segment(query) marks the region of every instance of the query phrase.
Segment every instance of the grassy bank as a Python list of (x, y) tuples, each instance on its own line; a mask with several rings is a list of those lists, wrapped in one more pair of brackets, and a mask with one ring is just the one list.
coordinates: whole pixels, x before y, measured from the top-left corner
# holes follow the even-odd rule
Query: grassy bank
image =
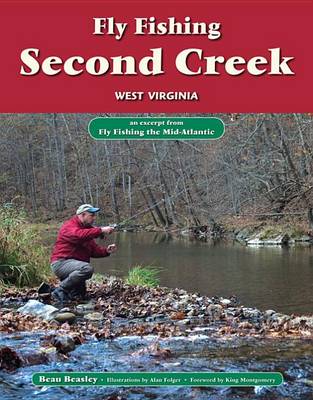
[(274, 218), (259, 218), (248, 216), (234, 216), (230, 217), (224, 217), (220, 222), (228, 232), (232, 232), (246, 228), (263, 227), (266, 236), (270, 236), (284, 232), (292, 238), (298, 237), (306, 234), (310, 229), (307, 220), (298, 217), (288, 216), (280, 219)]
[(49, 258), (49, 252), (42, 243), (42, 237), (38, 230), (28, 221), (25, 211), (10, 204), (5, 204), (0, 207), (0, 288), (13, 284), (19, 287), (26, 286), (35, 286), (50, 275)]

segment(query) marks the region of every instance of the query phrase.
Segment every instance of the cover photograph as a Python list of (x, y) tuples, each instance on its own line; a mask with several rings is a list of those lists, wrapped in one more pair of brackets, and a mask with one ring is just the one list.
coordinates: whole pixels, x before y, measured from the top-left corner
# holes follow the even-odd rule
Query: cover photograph
[(312, 1), (176, 1), (133, 1), (13, 0), (0, 2), (0, 29), (2, 40), (0, 115), (0, 383), (2, 399), (124, 400), (165, 399), (256, 400), (313, 399), (313, 192), (312, 29)]

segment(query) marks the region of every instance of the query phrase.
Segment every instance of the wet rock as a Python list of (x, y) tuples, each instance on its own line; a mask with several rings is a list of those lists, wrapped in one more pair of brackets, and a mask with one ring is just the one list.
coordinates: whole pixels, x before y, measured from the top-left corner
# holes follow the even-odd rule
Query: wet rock
[(250, 322), (246, 321), (242, 321), (244, 322), (239, 323), (238, 328), (241, 329), (252, 329), (253, 327), (253, 326)]
[(307, 379), (301, 379), (300, 381), (304, 383), (306, 385), (313, 387), (313, 380)]
[(98, 312), (95, 312), (87, 314), (83, 317), (86, 319), (92, 321), (100, 321), (104, 319), (105, 318), (102, 313)]
[[(99, 283), (91, 282), (89, 288), (95, 303), (81, 304), (75, 309), (75, 313), (82, 311), (81, 315), (87, 314), (86, 318), (81, 318), (78, 325), (63, 324), (62, 328), (66, 334), (76, 331), (82, 336), (87, 335), (102, 339), (112, 338), (125, 335), (138, 335), (143, 336), (156, 335), (162, 337), (187, 336), (186, 327), (200, 327), (207, 326), (206, 335), (211, 337), (215, 335), (219, 337), (223, 332), (232, 335), (257, 335), (262, 334), (279, 337), (286, 335), (307, 337), (313, 334), (313, 317), (302, 317), (298, 319), (279, 314), (272, 310), (261, 312), (254, 308), (246, 308), (238, 305), (236, 297), (222, 298), (218, 296), (210, 298), (203, 295), (188, 293), (183, 289), (155, 288), (144, 288), (136, 286), (127, 285), (119, 279), (111, 278)], [(0, 331), (7, 332), (13, 332), (25, 330), (52, 329), (58, 329), (59, 325), (56, 321), (49, 322), (26, 315), (20, 314), (18, 319), (14, 311), (4, 314), (0, 309)], [(46, 309), (46, 305), (33, 301), (38, 307)], [(100, 323), (90, 323), (90, 321), (101, 321), (105, 318), (105, 324)], [(52, 318), (61, 313), (60, 311), (52, 312)], [(70, 311), (62, 309), (62, 313)], [(107, 324), (108, 320), (115, 323)], [(118, 319), (120, 315), (122, 322)]]
[(89, 312), (93, 311), (95, 308), (95, 304), (90, 302), (91, 303), (81, 304), (77, 305), (76, 308), (77, 313), (82, 315)]
[(8, 313), (12, 311), (12, 309), (10, 308), (1, 307), (1, 311), (3, 314)]
[(252, 319), (256, 319), (261, 317), (262, 313), (258, 310), (253, 308), (243, 308), (242, 310), (242, 314), (244, 318)]
[(289, 237), (287, 234), (280, 234), (274, 237), (266, 239), (262, 239), (262, 232), (255, 237), (247, 240), (247, 245), (280, 245), (287, 244), (290, 238)]
[(42, 352), (38, 353), (35, 353), (23, 354), (23, 366), (37, 365), (41, 364), (45, 364), (51, 361), (49, 356), (47, 352)]
[(194, 310), (190, 310), (187, 314), (188, 317), (193, 317), (195, 315), (195, 311)]
[(223, 314), (223, 308), (221, 305), (217, 304), (211, 304), (207, 307), (205, 315), (206, 314), (214, 319), (220, 319)]
[(155, 314), (150, 316), (145, 319), (146, 322), (156, 322), (163, 321), (169, 318), (167, 317), (163, 314)]
[(295, 238), (293, 238), (289, 240), (289, 244), (300, 243), (307, 243), (312, 241), (312, 237), (305, 235)]
[(234, 231), (235, 237), (236, 239), (240, 241), (244, 241), (253, 233), (253, 229), (251, 228), (245, 228), (241, 229), (237, 229)]
[(261, 395), (265, 395), (265, 393), (269, 391), (269, 388), (264, 386), (258, 386), (254, 387), (254, 393), (259, 396)]
[(187, 294), (183, 294), (185, 295), (181, 295), (180, 298), (180, 303), (181, 303), (183, 304), (188, 302), (190, 298), (191, 297)]
[(285, 323), (291, 319), (291, 317), (287, 315), (278, 313), (273, 313), (268, 319), (268, 323), (271, 327), (276, 328), (282, 327)]
[(225, 306), (227, 306), (231, 304), (232, 302), (232, 301), (228, 299), (222, 298), (220, 301), (221, 304)]
[(0, 370), (3, 369), (7, 371), (13, 371), (22, 366), (22, 360), (20, 356), (13, 350), (9, 347), (5, 346), (0, 348)]
[(274, 314), (277, 313), (273, 310), (269, 310), (271, 309), (267, 310), (264, 312), (264, 314), (265, 318), (269, 318), (270, 317)]
[(57, 308), (50, 305), (44, 304), (36, 300), (29, 300), (24, 306), (20, 307), (17, 311), (23, 314), (28, 314), (32, 315), (37, 316), (46, 320), (52, 320), (54, 317), (55, 312), (59, 311)]
[(226, 311), (224, 311), (227, 316), (229, 316), (233, 317), (238, 315), (238, 309), (234, 307), (228, 307), (228, 308), (224, 310)]
[(75, 342), (73, 338), (71, 336), (65, 335), (63, 336), (58, 336), (53, 339), (52, 344), (57, 350), (59, 353), (66, 354), (74, 350), (76, 346), (75, 347)]
[(61, 312), (63, 313), (58, 313), (54, 315), (54, 319), (58, 322), (62, 323), (67, 322), (70, 324), (74, 322), (76, 318), (76, 315), (74, 313), (68, 312)]
[(172, 356), (172, 353), (170, 349), (162, 347), (158, 342), (155, 342), (132, 353), (131, 354), (132, 357), (135, 357), (147, 355), (151, 357), (160, 358), (165, 359)]
[(71, 312), (71, 309), (69, 307), (65, 307), (59, 310), (60, 313)]
[(177, 325), (180, 326), (182, 326), (189, 325), (191, 321), (189, 320), (191, 319), (183, 319), (178, 321), (177, 320)]
[(290, 320), (290, 327), (293, 328), (313, 328), (313, 317), (310, 317), (303, 316), (299, 317), (296, 317)]

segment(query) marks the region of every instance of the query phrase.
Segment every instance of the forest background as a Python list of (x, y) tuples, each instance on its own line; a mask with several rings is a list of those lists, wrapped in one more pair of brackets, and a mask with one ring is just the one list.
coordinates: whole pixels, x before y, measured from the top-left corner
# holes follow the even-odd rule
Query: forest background
[[(167, 229), (173, 226), (190, 226), (207, 225), (210, 221), (230, 217), (287, 214), (307, 216), (307, 211), (312, 207), (313, 171), (313, 120), (311, 114), (213, 114), (224, 121), (226, 130), (223, 138), (213, 141), (128, 141), (95, 141), (88, 135), (88, 123), (96, 114), (1, 114), (0, 133), (1, 154), (0, 199), (2, 204), (12, 202), (28, 210), (33, 217), (44, 221), (61, 219), (69, 215), (82, 203), (91, 203), (102, 208), (102, 218), (109, 222), (129, 222), (145, 224)], [(132, 114), (132, 116), (165, 116), (161, 114)], [(192, 114), (198, 116), (211, 116), (208, 114)], [(127, 115), (109, 114), (116, 117)]]

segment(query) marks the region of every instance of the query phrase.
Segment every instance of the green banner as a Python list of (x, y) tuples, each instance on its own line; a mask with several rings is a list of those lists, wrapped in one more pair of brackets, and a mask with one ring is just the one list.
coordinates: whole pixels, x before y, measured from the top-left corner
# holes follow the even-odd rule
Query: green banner
[(219, 139), (224, 133), (224, 122), (218, 118), (210, 117), (168, 117), (164, 118), (152, 117), (141, 118), (137, 117), (129, 118), (114, 117), (102, 118), (94, 118), (89, 123), (88, 129), (91, 136), (97, 140), (188, 140), (206, 140)]
[(101, 386), (277, 386), (283, 383), (283, 377), (281, 373), (277, 372), (266, 372), (220, 373), (198, 372), (193, 373), (189, 372), (140, 372), (110, 372), (106, 373), (98, 372), (50, 372), (46, 373), (35, 373), (32, 378), (33, 384), (39, 386), (94, 386), (92, 385)]

